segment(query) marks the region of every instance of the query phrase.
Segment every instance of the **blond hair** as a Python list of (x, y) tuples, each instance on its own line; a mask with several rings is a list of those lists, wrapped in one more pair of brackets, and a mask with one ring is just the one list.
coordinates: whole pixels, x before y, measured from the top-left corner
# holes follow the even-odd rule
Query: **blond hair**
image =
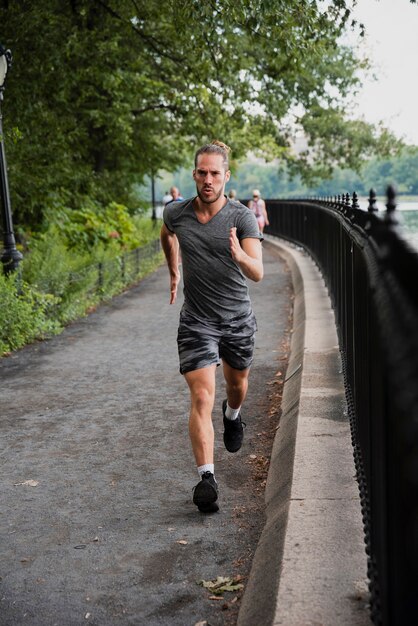
[(223, 159), (223, 163), (225, 170), (229, 170), (229, 153), (231, 152), (231, 148), (224, 143), (215, 139), (211, 143), (203, 145), (201, 148), (199, 148), (195, 154), (195, 159), (194, 161), (196, 169), (198, 157), (202, 154), (217, 154), (221, 155)]

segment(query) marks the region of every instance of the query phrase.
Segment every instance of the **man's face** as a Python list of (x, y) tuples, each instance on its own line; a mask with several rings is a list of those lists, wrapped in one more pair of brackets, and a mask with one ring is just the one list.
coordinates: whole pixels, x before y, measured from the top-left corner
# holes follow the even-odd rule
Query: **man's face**
[(196, 169), (193, 170), (193, 175), (196, 185), (197, 193), (202, 202), (206, 204), (211, 204), (217, 201), (224, 193), (225, 185), (230, 177), (230, 170), (225, 171), (222, 156), (217, 154), (204, 153), (198, 156)]

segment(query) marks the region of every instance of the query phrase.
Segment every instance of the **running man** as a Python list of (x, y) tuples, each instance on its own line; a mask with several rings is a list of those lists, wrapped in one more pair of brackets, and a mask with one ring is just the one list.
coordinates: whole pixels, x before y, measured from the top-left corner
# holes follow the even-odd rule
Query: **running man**
[(243, 424), (240, 410), (247, 393), (249, 372), (253, 357), (256, 322), (251, 305), (246, 278), (258, 282), (263, 276), (261, 237), (254, 213), (237, 201), (231, 201), (224, 194), (226, 184), (230, 178), (229, 163), (229, 148), (223, 143), (215, 141), (202, 147), (196, 152), (193, 178), (196, 184), (197, 196), (183, 201), (167, 205), (164, 211), (161, 241), (170, 274), (170, 304), (175, 303), (180, 279), (178, 263), (180, 246), (183, 267), (184, 303), (181, 311), (177, 338), (181, 373), (185, 376), (190, 391), (191, 405), (189, 424), (189, 434), (200, 480), (194, 489), (193, 501), (201, 512), (217, 512), (218, 487), (214, 473), (214, 431), (212, 421), (215, 393), (215, 370), (222, 360), (227, 397), (222, 404), (225, 448), (230, 452), (238, 452), (243, 442)]

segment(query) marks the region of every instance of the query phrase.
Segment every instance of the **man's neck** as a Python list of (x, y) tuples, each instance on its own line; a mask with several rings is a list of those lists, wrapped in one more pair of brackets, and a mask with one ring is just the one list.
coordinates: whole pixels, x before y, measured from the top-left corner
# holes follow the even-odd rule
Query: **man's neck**
[(203, 202), (199, 196), (196, 196), (193, 203), (194, 209), (198, 211), (199, 213), (207, 215), (215, 215), (219, 211), (226, 205), (228, 201), (227, 197), (223, 193), (216, 202), (211, 203), (207, 203)]

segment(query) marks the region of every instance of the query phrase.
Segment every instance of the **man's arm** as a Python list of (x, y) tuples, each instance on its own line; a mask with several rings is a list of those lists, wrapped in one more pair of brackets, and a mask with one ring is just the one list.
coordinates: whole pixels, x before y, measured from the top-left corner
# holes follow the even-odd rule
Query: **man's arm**
[(245, 238), (239, 241), (236, 234), (236, 229), (234, 226), (230, 231), (230, 247), (232, 258), (240, 267), (246, 277), (256, 282), (260, 281), (263, 277), (264, 271), (263, 272), (262, 251), (261, 242), (255, 238)]
[(169, 230), (165, 224), (162, 225), (160, 236), (161, 244), (166, 258), (170, 276), (170, 304), (174, 304), (176, 300), (178, 287), (180, 281), (179, 260), (179, 246), (177, 236)]

